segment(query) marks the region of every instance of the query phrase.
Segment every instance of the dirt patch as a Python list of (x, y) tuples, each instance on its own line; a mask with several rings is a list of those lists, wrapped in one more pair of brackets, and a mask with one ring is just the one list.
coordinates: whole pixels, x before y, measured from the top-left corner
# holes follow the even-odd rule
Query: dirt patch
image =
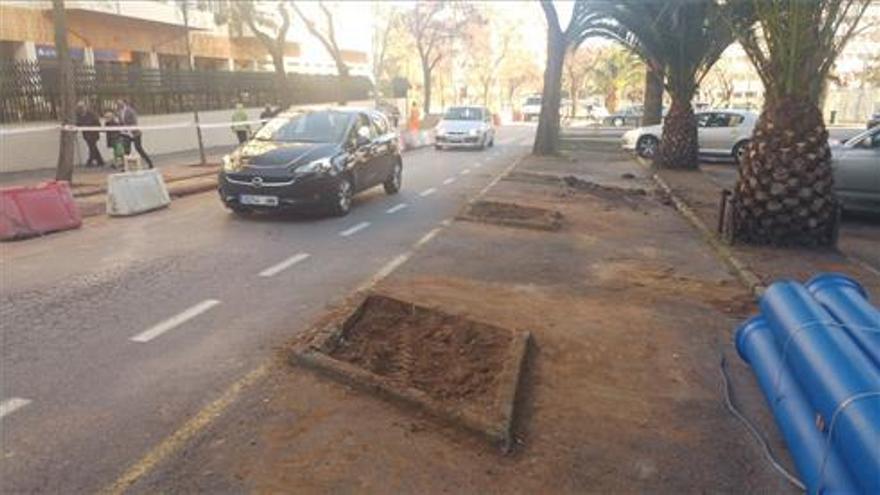
[(371, 390), (378, 390), (393, 399), (423, 408), (441, 418), (457, 423), (466, 429), (480, 433), (499, 443), (506, 451), (510, 446), (510, 428), (513, 418), (513, 407), (528, 335), (381, 295), (369, 295), (339, 328), (324, 332), (325, 337), (309, 350), (297, 353), (294, 358), (296, 362), (326, 371), (332, 376)]
[(561, 228), (563, 215), (558, 211), (512, 203), (493, 201), (477, 201), (468, 205), (463, 213), (459, 215), (457, 219), (464, 220), (491, 223), (508, 226), (528, 228), (540, 230), (555, 231)]

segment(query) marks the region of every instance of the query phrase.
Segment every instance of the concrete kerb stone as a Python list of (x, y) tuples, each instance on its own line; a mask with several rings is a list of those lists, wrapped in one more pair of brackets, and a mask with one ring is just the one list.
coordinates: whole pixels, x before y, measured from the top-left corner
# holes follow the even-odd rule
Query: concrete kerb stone
[[(749, 290), (756, 299), (762, 295), (766, 288), (761, 279), (756, 273), (748, 268), (746, 264), (733, 254), (728, 246), (715, 235), (684, 200), (679, 197), (659, 174), (654, 173), (651, 178), (669, 197), (678, 211), (694, 226), (720, 259), (726, 263), (740, 280)], [(640, 161), (638, 162), (644, 166), (645, 164)]]
[(504, 455), (512, 451), (514, 440), (512, 433), (516, 405), (531, 336), (529, 332), (508, 330), (511, 335), (511, 344), (505, 364), (499, 374), (499, 414), (496, 422), (466, 407), (458, 408), (443, 403), (432, 398), (423, 391), (410, 387), (393, 385), (381, 377), (351, 364), (333, 358), (328, 355), (333, 343), (341, 337), (345, 327), (356, 320), (362, 312), (367, 293), (356, 299), (354, 310), (339, 322), (322, 327), (310, 344), (293, 351), (289, 356), (289, 363), (309, 369), (319, 375), (348, 385), (368, 393), (377, 393), (393, 403), (422, 410), (443, 422), (485, 439), (500, 449)]

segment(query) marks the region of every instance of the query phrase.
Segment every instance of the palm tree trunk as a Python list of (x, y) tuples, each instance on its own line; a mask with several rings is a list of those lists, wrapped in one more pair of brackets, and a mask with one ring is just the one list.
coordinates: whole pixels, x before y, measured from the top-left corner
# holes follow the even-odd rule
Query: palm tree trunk
[(828, 134), (820, 111), (815, 103), (805, 98), (785, 97), (778, 101), (768, 100), (754, 130), (753, 138), (742, 163), (733, 198), (733, 240), (757, 244), (812, 246), (833, 244), (837, 225), (837, 203), (834, 194)]
[(642, 121), (642, 125), (646, 126), (659, 124), (662, 119), (662, 99), (664, 87), (663, 86), (664, 71), (660, 70), (652, 69), (650, 65), (646, 65), (644, 99), (644, 113)]
[(666, 168), (696, 169), (698, 165), (698, 146), (696, 120), (689, 98), (677, 98), (674, 94), (669, 111), (665, 117), (660, 145), (655, 160), (655, 166)]

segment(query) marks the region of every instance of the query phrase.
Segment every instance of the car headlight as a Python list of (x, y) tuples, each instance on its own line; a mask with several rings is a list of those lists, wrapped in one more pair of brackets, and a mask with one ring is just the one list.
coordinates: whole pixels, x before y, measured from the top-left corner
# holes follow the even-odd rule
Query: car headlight
[(471, 136), (476, 136), (480, 134), (480, 129), (472, 129), (467, 133)]
[(332, 164), (329, 158), (322, 158), (299, 167), (294, 172), (301, 175), (315, 173), (325, 173), (330, 172), (333, 168)]
[(224, 155), (222, 158), (223, 170), (226, 172), (235, 172), (241, 170), (241, 163), (240, 156), (236, 154), (229, 155)]

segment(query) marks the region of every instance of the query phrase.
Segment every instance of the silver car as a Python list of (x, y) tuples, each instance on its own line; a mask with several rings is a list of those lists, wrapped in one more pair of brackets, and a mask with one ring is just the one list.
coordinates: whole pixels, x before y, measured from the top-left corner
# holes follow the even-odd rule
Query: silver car
[(835, 186), (835, 191), (842, 204), (843, 209), (847, 211), (864, 211), (880, 213), (880, 126), (875, 126), (838, 145), (832, 145), (832, 163)]
[[(743, 110), (710, 110), (696, 113), (699, 150), (700, 155), (727, 157), (732, 157), (738, 164), (749, 141), (758, 117), (756, 113)], [(662, 124), (637, 128), (625, 133), (622, 138), (622, 148), (629, 151), (633, 151), (643, 158), (652, 158), (657, 151), (662, 133)]]
[(479, 106), (458, 106), (449, 108), (435, 128), (435, 148), (439, 150), (446, 147), (461, 147), (482, 149), (494, 145), (495, 130), (493, 125), (491, 112), (485, 107)]

